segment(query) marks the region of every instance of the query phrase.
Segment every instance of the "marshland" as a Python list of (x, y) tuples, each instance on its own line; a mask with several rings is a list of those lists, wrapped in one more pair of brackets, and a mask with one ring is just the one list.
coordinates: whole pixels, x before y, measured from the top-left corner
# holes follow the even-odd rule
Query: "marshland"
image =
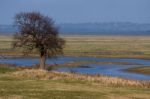
[(150, 0), (0, 0), (0, 99), (150, 99), (150, 15), (149, 11), (150, 7)]
[[(76, 99), (80, 98), (87, 99), (115, 99), (116, 96), (119, 99), (132, 99), (136, 98), (149, 99), (150, 95), (150, 82), (149, 73), (148, 69), (150, 65), (149, 59), (150, 57), (148, 53), (150, 48), (149, 44), (150, 40), (150, 37), (138, 36), (87, 36), (89, 35), (83, 36), (69, 36), (65, 35), (61, 36), (66, 40), (66, 44), (64, 50), (64, 56), (59, 57), (55, 59), (48, 59), (46, 67), (49, 71), (38, 70), (38, 55), (36, 52), (29, 56), (25, 56), (25, 59), (20, 49), (12, 49), (11, 44), (13, 40), (11, 36), (0, 36), (1, 60), (0, 72), (1, 72), (0, 80), (1, 98), (9, 98), (20, 99), (24, 98), (55, 99), (69, 99), (71, 98)], [(113, 75), (113, 72), (108, 69), (112, 68), (113, 71), (115, 67), (119, 68), (114, 71), (114, 73), (118, 72), (125, 73), (129, 73), (128, 77), (121, 76), (117, 75)], [(94, 72), (92, 65), (97, 65), (97, 72), (91, 74), (90, 72)], [(139, 77), (148, 77), (145, 81), (137, 76), (140, 75)], [(69, 71), (64, 71), (64, 68), (68, 68)], [(135, 75), (135, 79), (129, 76)], [(79, 67), (79, 71), (84, 71), (85, 73), (77, 71)], [(89, 72), (85, 72), (86, 70), (91, 71)], [(109, 75), (105, 74), (108, 73), (112, 73)], [(147, 69), (141, 69), (145, 67)], [(139, 71), (140, 68), (142, 72)], [(104, 71), (108, 71), (106, 73)]]

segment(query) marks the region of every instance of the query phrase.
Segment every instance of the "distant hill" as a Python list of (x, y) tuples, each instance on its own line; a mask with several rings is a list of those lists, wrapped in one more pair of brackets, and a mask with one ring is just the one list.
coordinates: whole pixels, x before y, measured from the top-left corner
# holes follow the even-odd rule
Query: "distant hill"
[[(126, 22), (118, 22), (116, 23), (81, 23), (73, 24), (69, 23), (65, 24), (57, 24), (57, 26), (58, 26), (61, 33), (61, 34), (72, 35), (150, 35), (150, 24), (141, 24)], [(16, 31), (18, 29), (16, 29), (11, 25), (0, 25), (0, 34), (10, 34), (10, 35)]]

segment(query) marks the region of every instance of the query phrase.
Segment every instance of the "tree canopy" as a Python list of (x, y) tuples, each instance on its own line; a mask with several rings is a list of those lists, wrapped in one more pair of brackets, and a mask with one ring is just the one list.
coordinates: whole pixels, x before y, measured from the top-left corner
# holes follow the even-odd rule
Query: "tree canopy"
[(46, 57), (52, 57), (63, 54), (63, 47), (65, 43), (65, 41), (61, 38), (59, 36), (59, 32), (57, 28), (55, 27), (54, 22), (51, 17), (45, 16), (43, 15), (38, 12), (29, 12), (27, 13), (20, 13), (15, 16), (15, 24), (13, 25), (17, 26), (18, 30), (18, 31), (14, 36), (15, 41), (14, 42), (13, 44), (14, 48), (18, 47), (22, 47), (24, 51), (25, 54), (30, 54), (35, 48), (39, 53), (40, 58), (41, 56), (40, 67), (42, 69), (46, 68), (45, 67), (45, 63)]

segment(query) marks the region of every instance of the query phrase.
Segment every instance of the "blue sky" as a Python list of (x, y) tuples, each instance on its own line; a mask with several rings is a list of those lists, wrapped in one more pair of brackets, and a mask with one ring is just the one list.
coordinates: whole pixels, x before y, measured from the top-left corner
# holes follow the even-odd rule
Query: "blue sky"
[(50, 16), (54, 19), (56, 23), (73, 23), (102, 22), (124, 22), (129, 21), (127, 22), (144, 23), (150, 23), (150, 0), (0, 0), (0, 24), (10, 24), (13, 22), (13, 18), (16, 13), (21, 12), (38, 11), (46, 15)]

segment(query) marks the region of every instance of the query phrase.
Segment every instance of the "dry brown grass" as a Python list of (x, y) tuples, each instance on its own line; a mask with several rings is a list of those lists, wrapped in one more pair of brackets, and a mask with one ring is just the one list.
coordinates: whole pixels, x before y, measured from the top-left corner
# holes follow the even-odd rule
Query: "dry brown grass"
[(48, 79), (55, 80), (64, 80), (79, 81), (92, 82), (94, 84), (103, 84), (107, 86), (117, 86), (117, 87), (121, 86), (128, 87), (128, 86), (133, 87), (131, 86), (135, 87), (150, 88), (150, 81), (146, 81), (130, 80), (115, 77), (111, 77), (96, 75), (92, 76), (94, 75), (86, 75), (70, 73), (54, 72), (55, 71), (50, 72), (42, 70), (38, 70), (34, 69), (30, 70), (26, 69), (26, 70), (14, 72), (15, 73), (11, 73), (11, 76), (19, 78), (28, 78), (42, 80), (50, 80)]
[(150, 47), (149, 45), (150, 43), (150, 37), (142, 36), (67, 36), (63, 38), (65, 38), (67, 42), (66, 45), (65, 50), (64, 50), (66, 55), (79, 56), (84, 56), (101, 57), (111, 57), (128, 58), (149, 58), (150, 50), (149, 51)]

